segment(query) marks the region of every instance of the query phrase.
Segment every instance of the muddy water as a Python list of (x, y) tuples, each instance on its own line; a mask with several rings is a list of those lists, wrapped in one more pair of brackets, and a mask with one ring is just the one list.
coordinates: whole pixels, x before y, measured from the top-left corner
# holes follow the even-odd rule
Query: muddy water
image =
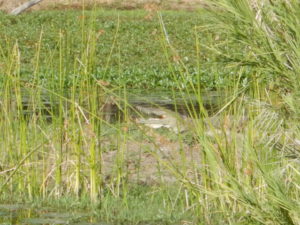
[[(99, 108), (97, 115), (110, 122), (120, 121), (123, 117), (125, 107), (132, 116), (136, 116), (136, 112), (141, 116), (140, 112), (138, 109), (139, 106), (149, 111), (148, 114), (151, 114), (150, 110), (155, 109), (164, 109), (175, 112), (184, 117), (189, 117), (192, 115), (199, 114), (200, 108), (199, 99), (196, 95), (172, 93), (164, 91), (131, 91), (126, 97), (126, 99), (118, 97), (115, 95), (106, 96), (97, 103)], [(33, 90), (24, 89), (21, 94), (21, 102), (17, 103), (14, 99), (9, 103), (12, 110), (21, 109), (23, 115), (27, 118), (37, 115), (41, 118), (51, 121), (53, 117), (58, 116), (59, 112), (62, 109), (64, 116), (73, 105), (74, 107), (74, 100), (72, 100), (68, 97), (60, 98), (57, 96), (45, 93), (36, 94)], [(202, 93), (201, 100), (204, 107), (207, 110), (208, 114), (212, 114), (217, 111), (224, 102), (224, 97), (218, 92), (207, 92)], [(82, 111), (88, 114), (88, 106), (84, 104), (90, 100), (88, 95), (83, 99), (78, 100), (79, 96), (75, 97), (76, 104), (81, 107)]]
[(107, 225), (107, 223), (95, 221), (90, 213), (82, 212), (66, 212), (61, 210), (57, 210), (49, 208), (45, 208), (35, 209), (29, 207), (25, 205), (17, 204), (2, 204), (0, 207), (0, 225), (11, 225), (15, 224), (34, 225), (62, 225), (66, 224), (83, 225)]
[(190, 113), (193, 112), (199, 113), (200, 107), (199, 101), (201, 101), (204, 107), (209, 113), (213, 113), (220, 108), (220, 106), (224, 100), (224, 96), (222, 96), (222, 93), (213, 91), (207, 92), (203, 92), (200, 98), (194, 94), (174, 93), (163, 91), (143, 92), (139, 92), (135, 92), (129, 93), (128, 97), (128, 101), (131, 105), (135, 106), (136, 105), (140, 105), (148, 107), (161, 107), (173, 111), (175, 111), (182, 115), (186, 116), (190, 116)]

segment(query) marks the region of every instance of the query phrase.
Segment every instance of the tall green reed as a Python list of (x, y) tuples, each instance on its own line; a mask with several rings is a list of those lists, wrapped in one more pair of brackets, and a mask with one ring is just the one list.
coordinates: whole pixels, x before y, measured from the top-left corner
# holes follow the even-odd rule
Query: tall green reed
[[(197, 84), (190, 83), (190, 93), (197, 96), (201, 114), (197, 114), (195, 108), (191, 107), (190, 112), (194, 122), (190, 129), (194, 132), (201, 154), (201, 165), (195, 165), (193, 178), (185, 176), (180, 167), (172, 170), (186, 187), (197, 216), (208, 224), (220, 223), (239, 224), (257, 223), (288, 224), (299, 224), (299, 209), (298, 199), (299, 189), (297, 185), (299, 178), (299, 168), (295, 160), (289, 160), (286, 151), (287, 139), (293, 143), (294, 152), (299, 152), (297, 143), (298, 129), (294, 124), (297, 116), (296, 108), (291, 105), (297, 101), (298, 83), (297, 79), (298, 45), (297, 32), (298, 17), (295, 10), (300, 6), (294, 1), (284, 1), (275, 3), (271, 1), (207, 1), (208, 21), (209, 25), (196, 30), (206, 29), (219, 37), (210, 43), (201, 43), (201, 39), (196, 39), (196, 49), (201, 55), (201, 48), (209, 49), (214, 57), (217, 67), (221, 66), (230, 68), (237, 74), (233, 76), (231, 87), (220, 87), (221, 96), (228, 96), (227, 102), (214, 117), (222, 121), (216, 127), (203, 105), (200, 78)], [(169, 65), (180, 90), (180, 84), (188, 82), (190, 75), (186, 69), (183, 61), (179, 59), (179, 64), (175, 65), (170, 61)], [(178, 54), (172, 45), (162, 18), (160, 18), (164, 40), (166, 58), (173, 54)], [(291, 117), (287, 117), (286, 111), (278, 111), (278, 103), (283, 108), (293, 108), (288, 110)], [(287, 169), (292, 165), (294, 171)], [(290, 134), (295, 138), (289, 139)], [(174, 68), (180, 66), (180, 70)], [(200, 70), (196, 76), (200, 76)]]
[[(73, 31), (59, 29), (54, 37), (57, 45), (53, 48), (47, 48), (43, 38), (43, 29), (37, 42), (35, 55), (32, 61), (32, 76), (22, 77), (22, 53), (19, 49), (17, 42), (13, 46), (13, 40), (8, 40), (7, 45), (1, 47), (1, 60), (6, 62), (4, 70), (1, 66), (1, 73), (4, 74), (1, 92), (1, 128), (3, 128), (2, 138), (3, 138), (1, 166), (4, 171), (1, 175), (2, 186), (1, 193), (14, 193), (24, 199), (47, 198), (60, 198), (67, 195), (81, 197), (87, 195), (93, 203), (98, 203), (106, 192), (118, 198), (122, 197), (126, 204), (128, 187), (127, 181), (127, 168), (125, 163), (128, 137), (127, 126), (129, 122), (126, 83), (117, 87), (107, 88), (93, 76), (97, 60), (96, 53), (96, 46), (101, 40), (95, 25), (96, 19), (92, 11), (87, 17), (84, 10), (78, 20), (78, 34), (80, 38), (73, 36)], [(106, 138), (108, 128), (117, 133), (118, 144), (117, 149), (118, 153), (114, 165), (116, 169), (111, 179), (105, 180), (103, 169), (102, 151), (109, 151), (103, 142)], [(108, 116), (102, 114), (106, 103), (113, 104), (109, 100), (111, 96), (119, 101), (119, 106), (124, 116), (118, 120), (113, 126), (104, 120)], [(112, 45), (111, 54), (115, 51), (117, 42), (118, 27)], [(73, 51), (72, 46), (76, 40), (80, 46), (80, 51)], [(41, 52), (49, 57), (45, 60), (40, 57)], [(105, 69), (109, 67), (110, 61), (108, 57)]]
[[(299, 16), (297, 12), (299, 8), (297, 1), (249, 1), (245, 0), (241, 1), (228, 1), (212, 1), (208, 3), (208, 7), (212, 20), (211, 29), (217, 32), (223, 40), (222, 44), (217, 47), (211, 46), (215, 53), (219, 53), (221, 60), (235, 67), (240, 67), (249, 68), (254, 71), (247, 77), (248, 81), (253, 81), (257, 80), (260, 84), (265, 86), (281, 98), (285, 99), (289, 94), (294, 95), (298, 95), (299, 85), (299, 78), (298, 80), (299, 68), (298, 62), (299, 56)], [(225, 49), (227, 45), (234, 46), (231, 51)]]

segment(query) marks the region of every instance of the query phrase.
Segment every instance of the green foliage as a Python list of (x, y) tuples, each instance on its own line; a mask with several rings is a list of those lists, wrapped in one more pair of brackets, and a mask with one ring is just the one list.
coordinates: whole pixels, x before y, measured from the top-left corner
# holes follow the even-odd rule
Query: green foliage
[[(214, 88), (215, 84), (219, 82), (217, 77), (210, 75), (217, 71), (203, 64), (203, 68), (198, 68), (195, 43), (196, 38), (195, 27), (205, 23), (205, 18), (197, 12), (175, 12), (167, 11), (162, 13), (172, 44), (177, 50), (176, 55), (172, 54), (166, 57), (163, 53), (162, 41), (164, 37), (155, 13), (149, 20), (145, 11), (107, 11), (99, 10), (94, 12), (88, 11), (84, 12), (76, 11), (50, 11), (36, 12), (15, 17), (1, 14), (0, 25), (0, 46), (2, 46), (3, 56), (7, 56), (7, 52), (17, 41), (21, 56), (21, 76), (25, 79), (30, 79), (33, 73), (35, 56), (39, 40), (41, 37), (39, 61), (39, 70), (36, 75), (43, 79), (47, 79), (56, 73), (57, 63), (54, 59), (58, 58), (60, 37), (64, 50), (63, 68), (67, 76), (75, 76), (73, 69), (73, 60), (81, 58), (87, 41), (88, 43), (88, 35), (83, 39), (82, 26), (88, 28), (93, 34), (95, 43), (93, 67), (90, 72), (96, 77), (110, 82), (117, 85), (121, 83), (133, 88), (176, 88), (173, 76), (180, 76), (179, 68), (180, 64), (179, 60), (183, 60), (186, 69), (195, 84), (200, 75), (202, 85), (207, 88)], [(210, 37), (203, 33), (201, 37), (201, 42), (206, 42)], [(167, 65), (169, 61), (175, 69), (173, 73)], [(205, 52), (201, 52), (201, 57), (207, 61)], [(226, 77), (226, 72), (221, 76)]]
[(225, 40), (222, 45), (212, 46), (213, 52), (218, 54), (218, 62), (225, 62), (235, 68), (247, 68), (252, 71), (247, 74), (249, 82), (257, 82), (276, 92), (279, 97), (284, 99), (287, 92), (291, 92), (295, 95), (298, 95), (299, 85), (299, 48), (299, 30), (300, 18), (298, 12), (300, 7), (297, 1), (250, 1), (246, 0), (238, 1), (231, 1), (223, 0), (221, 1), (212, 1), (208, 3), (211, 16), (211, 28), (212, 32), (218, 32), (218, 35)]

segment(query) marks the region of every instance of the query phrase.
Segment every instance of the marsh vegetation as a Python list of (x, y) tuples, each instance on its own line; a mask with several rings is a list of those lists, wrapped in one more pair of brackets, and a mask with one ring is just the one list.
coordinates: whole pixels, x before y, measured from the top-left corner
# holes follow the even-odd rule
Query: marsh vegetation
[[(299, 160), (300, 154), (299, 121), (299, 42), (300, 7), (297, 1), (283, 1), (213, 0), (206, 3), (203, 9), (191, 12), (177, 11), (147, 11), (143, 10), (127, 11), (105, 10), (36, 11), (16, 17), (0, 14), (0, 127), (1, 131), (0, 184), (1, 214), (5, 223), (75, 224), (84, 221), (88, 223), (99, 221), (114, 224), (300, 224), (299, 186), (300, 176)], [(56, 211), (77, 212), (66, 219)], [(16, 218), (16, 206), (24, 218)], [(24, 204), (31, 209), (23, 209)]]

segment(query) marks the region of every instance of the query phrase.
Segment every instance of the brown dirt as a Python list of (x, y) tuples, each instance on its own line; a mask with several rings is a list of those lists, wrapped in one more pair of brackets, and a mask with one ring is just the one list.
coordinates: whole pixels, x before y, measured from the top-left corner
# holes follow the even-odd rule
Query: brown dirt
[[(127, 177), (130, 182), (148, 185), (152, 185), (162, 183), (172, 183), (184, 177), (195, 178), (197, 175), (195, 171), (201, 164), (200, 147), (198, 144), (189, 146), (170, 139), (166, 136), (159, 134), (154, 129), (145, 128), (148, 130), (147, 135), (153, 140), (150, 142), (144, 141), (140, 142), (136, 141), (129, 141), (122, 147), (124, 152), (124, 162), (126, 169), (124, 168), (127, 172)], [(116, 151), (109, 151), (102, 154), (103, 171), (102, 171), (107, 181), (116, 177), (117, 168), (115, 168), (117, 164), (116, 161), (120, 152)]]
[[(121, 9), (132, 9), (143, 8), (148, 11), (156, 10), (161, 9), (189, 10), (194, 10), (200, 7), (203, 0), (45, 0), (37, 5), (33, 6), (30, 10), (36, 10), (59, 9), (82, 9), (82, 3), (84, 2), (87, 7), (93, 6), (94, 4), (100, 7), (116, 8)], [(29, 0), (0, 0), (0, 10), (8, 12)]]

